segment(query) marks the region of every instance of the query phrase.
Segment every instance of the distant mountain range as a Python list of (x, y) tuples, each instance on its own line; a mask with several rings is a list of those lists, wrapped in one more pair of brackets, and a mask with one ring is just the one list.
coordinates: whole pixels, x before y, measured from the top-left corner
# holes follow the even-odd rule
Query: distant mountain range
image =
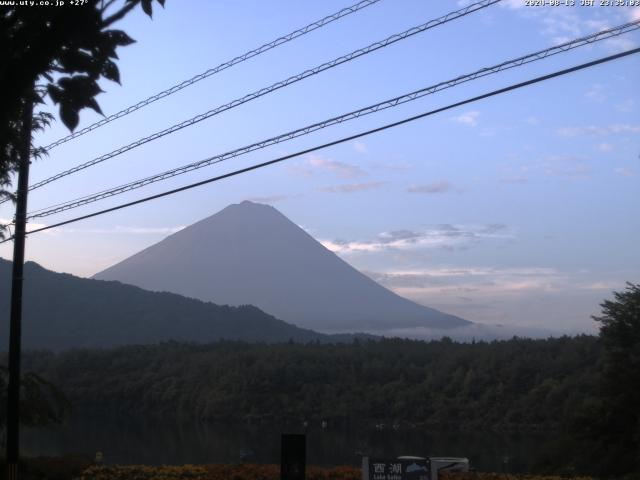
[(152, 291), (166, 291), (219, 304), (240, 305), (253, 305), (291, 324), (323, 332), (383, 331), (411, 328), (424, 328), (444, 330), (470, 326), (471, 322), (416, 303), (397, 295), (356, 270), (271, 206), (246, 201), (233, 205), (168, 237), (156, 244), (95, 275), (95, 279), (116, 280)]
[[(92, 280), (49, 271), (33, 262), (26, 262), (24, 272), (23, 323), (22, 335), (24, 348), (59, 350), (77, 347), (107, 347), (136, 344), (148, 344), (171, 340), (203, 343), (223, 339), (257, 342), (315, 341), (328, 342), (354, 339), (349, 335), (331, 336), (300, 328), (281, 321), (253, 306), (246, 305), (237, 307), (221, 306), (169, 293), (155, 293), (117, 282)], [(11, 262), (0, 259), (0, 327), (1, 351), (7, 349), (10, 288)]]

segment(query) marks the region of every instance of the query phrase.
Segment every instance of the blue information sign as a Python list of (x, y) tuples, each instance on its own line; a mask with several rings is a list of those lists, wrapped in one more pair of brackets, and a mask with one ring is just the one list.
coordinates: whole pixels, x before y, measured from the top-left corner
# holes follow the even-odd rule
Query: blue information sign
[(365, 458), (363, 464), (363, 480), (429, 480), (429, 461), (426, 459), (395, 459)]

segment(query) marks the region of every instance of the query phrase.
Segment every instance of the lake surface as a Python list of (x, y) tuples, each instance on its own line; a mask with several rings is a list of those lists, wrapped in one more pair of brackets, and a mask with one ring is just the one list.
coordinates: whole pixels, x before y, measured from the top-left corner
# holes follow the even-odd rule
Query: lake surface
[(84, 453), (93, 456), (98, 451), (103, 452), (106, 464), (153, 464), (254, 463), (280, 463), (280, 434), (285, 433), (307, 433), (307, 460), (310, 465), (360, 465), (362, 454), (392, 458), (400, 455), (468, 457), (475, 468), (482, 471), (534, 472), (541, 469), (537, 466), (548, 447), (545, 438), (540, 435), (499, 435), (489, 432), (428, 432), (418, 428), (395, 430), (389, 427), (381, 431), (371, 428), (339, 428), (330, 426), (324, 430), (318, 425), (311, 425), (307, 428), (298, 427), (232, 426), (228, 425), (127, 420), (120, 418), (110, 420), (83, 418), (53, 429), (37, 430), (23, 429), (21, 440), (24, 455), (60, 455), (66, 453)]

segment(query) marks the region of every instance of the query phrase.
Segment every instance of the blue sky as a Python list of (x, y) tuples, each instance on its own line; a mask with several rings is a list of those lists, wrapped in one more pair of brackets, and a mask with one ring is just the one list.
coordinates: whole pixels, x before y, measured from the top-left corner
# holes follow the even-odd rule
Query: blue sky
[[(627, 281), (639, 282), (640, 266), (637, 244), (640, 233), (640, 59), (638, 55), (443, 113), (369, 137), (287, 161), (282, 164), (153, 202), (29, 237), (26, 256), (54, 270), (89, 276), (163, 238), (168, 234), (246, 198), (272, 204), (347, 261), (396, 292), (415, 300), (474, 321), (555, 328), (564, 331), (594, 331), (590, 316), (599, 312), (598, 304)], [(574, 38), (640, 18), (638, 7), (526, 7), (522, 1), (505, 1), (480, 12), (436, 28), (288, 87), (31, 193), (30, 211), (97, 191), (219, 153)], [(302, 2), (217, 2), (168, 0), (165, 10), (157, 9), (152, 22), (139, 11), (118, 25), (138, 41), (119, 51), (122, 86), (105, 81), (99, 102), (106, 115), (350, 4), (344, 1)], [(151, 106), (53, 150), (50, 157), (32, 164), (31, 183), (282, 79), (458, 8), (469, 2), (386, 0), (197, 84)], [(432, 95), (410, 103), (80, 209), (38, 220), (45, 225), (205, 178), (374, 127), (549, 72), (638, 46), (640, 34), (635, 32)], [(37, 139), (44, 145), (67, 133), (59, 122)], [(81, 128), (100, 118), (91, 111), (81, 114)], [(0, 217), (11, 218), (10, 208), (3, 204)], [(10, 245), (4, 244), (0, 254), (10, 257)]]

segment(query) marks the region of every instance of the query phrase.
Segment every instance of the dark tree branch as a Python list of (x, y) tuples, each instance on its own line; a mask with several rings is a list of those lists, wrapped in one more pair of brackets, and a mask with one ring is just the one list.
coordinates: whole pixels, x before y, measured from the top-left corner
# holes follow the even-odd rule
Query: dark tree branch
[(139, 2), (139, 0), (134, 0), (123, 7), (119, 11), (108, 17), (102, 22), (102, 27), (104, 28), (109, 26), (125, 17)]

